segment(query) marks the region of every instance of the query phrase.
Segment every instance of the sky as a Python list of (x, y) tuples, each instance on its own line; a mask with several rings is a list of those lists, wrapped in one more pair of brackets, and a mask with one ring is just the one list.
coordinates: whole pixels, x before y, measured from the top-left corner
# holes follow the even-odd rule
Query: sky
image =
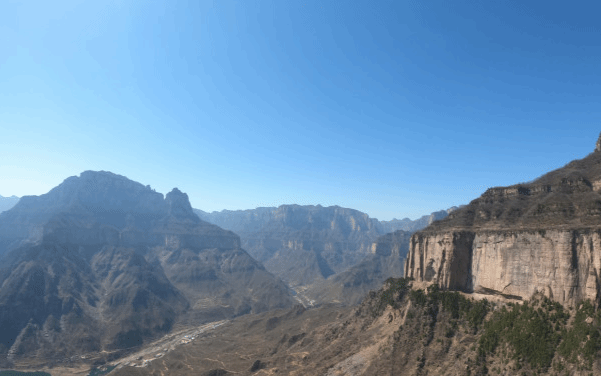
[(86, 170), (108, 170), (167, 193), (175, 186), (188, 194), (193, 207), (207, 211), (244, 209), (293, 203), (335, 205), (357, 209), (381, 220), (412, 218), (472, 201), (490, 187), (529, 181), (593, 151), (601, 126), (601, 1), (496, 1), (307, 0), (133, 1), (25, 1), (3, 0), (0, 9), (0, 196), (42, 195), (70, 176)]

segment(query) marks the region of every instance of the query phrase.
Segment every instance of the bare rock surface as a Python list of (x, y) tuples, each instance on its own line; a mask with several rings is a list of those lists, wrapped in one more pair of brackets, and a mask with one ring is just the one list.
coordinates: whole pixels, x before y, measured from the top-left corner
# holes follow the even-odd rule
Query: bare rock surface
[(264, 263), (267, 270), (280, 277), (296, 291), (303, 302), (335, 302), (355, 305), (370, 289), (377, 289), (389, 276), (401, 276), (403, 272), (403, 262), (408, 250), (408, 234), (448, 215), (454, 208), (433, 213), (413, 221), (407, 218), (402, 220), (380, 221), (356, 210), (335, 206), (329, 207), (315, 206), (283, 205), (277, 207), (207, 213), (195, 208), (195, 213), (202, 219), (230, 230), (240, 235), (243, 248), (258, 260)]
[(524, 299), (538, 291), (561, 303), (572, 305), (586, 299), (599, 300), (601, 296), (601, 153), (595, 152), (580, 160), (576, 160), (531, 182), (508, 187), (492, 188), (466, 206), (452, 213), (446, 218), (436, 222), (413, 236), (405, 268), (405, 275), (424, 282), (437, 283), (446, 288), (475, 292), (510, 295)]
[(372, 245), (371, 254), (357, 264), (342, 272), (328, 278), (325, 282), (312, 286), (304, 291), (304, 294), (314, 301), (319, 302), (331, 302), (352, 305), (360, 303), (369, 291), (379, 289), (386, 279), (391, 277), (396, 278), (403, 276), (403, 268), (406, 256), (408, 252), (410, 240), (412, 233), (401, 230), (380, 236)]
[(23, 197), (13, 208), (0, 214), (0, 356), (14, 362), (32, 359), (54, 365), (77, 358), (101, 354), (117, 357), (120, 351), (128, 351), (170, 331), (176, 325), (215, 321), (248, 313), (292, 306), (294, 301), (287, 287), (242, 249), (240, 239), (236, 234), (201, 220), (194, 214), (186, 194), (175, 188), (165, 197), (146, 186), (110, 172), (85, 171), (79, 177), (71, 177), (45, 195)]

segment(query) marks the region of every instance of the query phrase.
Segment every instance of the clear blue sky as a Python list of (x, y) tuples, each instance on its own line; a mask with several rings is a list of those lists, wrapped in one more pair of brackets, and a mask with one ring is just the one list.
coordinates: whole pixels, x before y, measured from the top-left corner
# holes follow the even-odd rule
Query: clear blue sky
[(88, 170), (110, 170), (166, 193), (176, 186), (189, 194), (193, 206), (203, 210), (242, 209), (290, 203), (336, 205), (358, 209), (380, 219), (412, 217), (471, 201), (487, 188), (527, 181), (592, 151), (601, 126), (601, 1), (446, 1), (258, 0), (172, 1), (4, 1), (0, 2), (0, 196), (43, 194), (69, 176)]

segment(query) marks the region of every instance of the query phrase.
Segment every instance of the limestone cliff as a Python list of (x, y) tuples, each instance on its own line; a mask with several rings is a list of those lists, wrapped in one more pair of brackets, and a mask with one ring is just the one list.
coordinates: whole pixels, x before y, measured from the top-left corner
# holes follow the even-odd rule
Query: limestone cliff
[(584, 299), (600, 300), (601, 293), (601, 153), (595, 152), (583, 159), (574, 161), (529, 183), (487, 190), (483, 195), (469, 204), (412, 236), (409, 253), (405, 265), (405, 276), (424, 282), (436, 283), (445, 288), (526, 298), (538, 291), (563, 304), (574, 304)]

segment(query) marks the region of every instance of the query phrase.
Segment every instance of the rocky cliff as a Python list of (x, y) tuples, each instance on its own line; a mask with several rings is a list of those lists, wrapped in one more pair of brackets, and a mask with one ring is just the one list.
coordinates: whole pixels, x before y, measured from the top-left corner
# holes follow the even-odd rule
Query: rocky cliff
[(16, 206), (0, 215), (0, 355), (12, 360), (27, 357), (42, 359), (63, 359), (70, 356), (102, 351), (115, 351), (141, 345), (150, 339), (167, 332), (178, 322), (195, 322), (233, 317), (245, 313), (292, 306), (293, 301), (286, 286), (243, 250), (238, 235), (201, 220), (193, 212), (186, 194), (175, 188), (164, 197), (146, 186), (109, 172), (86, 171), (78, 177), (71, 177), (45, 195), (23, 197)]
[(508, 187), (492, 188), (466, 206), (452, 213), (445, 219), (434, 223), (412, 237), (408, 256), (405, 266), (405, 275), (420, 281), (436, 283), (445, 288), (510, 296), (523, 299), (538, 291), (563, 304), (572, 305), (584, 299), (600, 300), (601, 293), (601, 153), (598, 146), (596, 151), (583, 159), (574, 161), (531, 182)]
[(379, 289), (387, 278), (397, 278), (403, 276), (403, 267), (409, 248), (409, 241), (412, 233), (401, 230), (380, 236), (372, 245), (372, 253), (366, 257), (362, 261), (346, 270), (330, 277), (324, 282), (311, 287), (304, 294), (317, 302), (332, 302), (353, 305), (359, 303), (369, 291)]
[(215, 213), (196, 212), (200, 217), (231, 230), (240, 235), (242, 240), (242, 246), (254, 257), (265, 264), (267, 269), (294, 286), (308, 285), (321, 281), (358, 263), (371, 252), (372, 243), (381, 235), (382, 231), (378, 221), (359, 211), (335, 206), (329, 207), (315, 206), (283, 205), (277, 208), (258, 208), (254, 210), (238, 211), (226, 211)]
[[(371, 288), (378, 288), (380, 283), (391, 275), (381, 279), (379, 271), (390, 270), (382, 262), (386, 263), (380, 255), (373, 255), (377, 242), (381, 253), (385, 240), (380, 236), (402, 229), (413, 231), (420, 229), (437, 220), (446, 217), (453, 209), (432, 213), (415, 221), (407, 220), (380, 221), (356, 210), (335, 206), (329, 207), (315, 206), (283, 205), (277, 208), (259, 208), (251, 210), (227, 211), (208, 213), (195, 209), (195, 213), (202, 219), (232, 231), (240, 235), (243, 247), (254, 257), (265, 264), (267, 269), (294, 286), (303, 287), (319, 284), (320, 296), (348, 296), (344, 294), (323, 294), (323, 282), (329, 285), (332, 279), (340, 273), (347, 273), (336, 280), (335, 285), (363, 285), (365, 281), (379, 281)], [(392, 275), (402, 274), (402, 265)], [(351, 281), (352, 275), (362, 280)], [(406, 251), (400, 257), (404, 259)]]

